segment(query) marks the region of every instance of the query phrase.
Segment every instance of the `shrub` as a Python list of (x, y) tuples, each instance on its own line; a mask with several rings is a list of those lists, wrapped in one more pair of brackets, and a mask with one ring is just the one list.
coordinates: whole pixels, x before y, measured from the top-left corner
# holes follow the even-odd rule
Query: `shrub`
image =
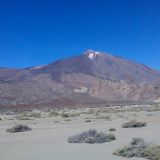
[(116, 129), (114, 128), (110, 128), (109, 131), (116, 131)]
[(109, 121), (113, 120), (111, 118), (111, 116), (99, 116), (95, 118), (98, 119), (104, 119)]
[(68, 118), (69, 116), (70, 115), (66, 113), (62, 113), (61, 116), (64, 118)]
[(32, 120), (32, 119), (28, 117), (23, 117), (19, 116), (15, 118), (18, 120)]
[(19, 115), (17, 116), (20, 117), (30, 117), (37, 118), (41, 118), (41, 113), (39, 112), (23, 112)]
[(131, 142), (128, 146), (126, 146), (123, 148), (117, 150), (112, 154), (119, 156), (126, 157), (128, 158), (133, 157), (146, 158), (150, 160), (160, 160), (160, 146), (148, 143), (144, 143), (146, 142), (142, 139), (140, 138), (133, 138)]
[(8, 132), (13, 133), (18, 132), (31, 131), (32, 129), (25, 125), (18, 124), (18, 125), (12, 127), (12, 128), (5, 130)]
[(39, 118), (41, 118), (41, 113), (35, 112), (31, 113), (28, 117)]
[(59, 116), (59, 113), (54, 111), (50, 112), (49, 115), (50, 117), (55, 116), (55, 117)]
[(133, 146), (146, 146), (146, 144), (144, 140), (144, 139), (137, 137), (135, 139), (134, 137), (131, 141), (130, 145)]
[(66, 113), (64, 112), (60, 115), (64, 118), (73, 117), (77, 117), (81, 115), (78, 113)]
[(160, 146), (155, 145), (151, 144), (153, 145), (150, 145), (144, 149), (143, 154), (143, 156), (149, 159), (150, 160), (160, 160)]
[(64, 121), (71, 121), (71, 119), (64, 119)]
[(133, 121), (130, 121), (126, 123), (125, 122), (122, 126), (122, 128), (136, 128), (145, 127), (146, 126), (146, 122), (138, 122), (135, 120), (131, 120)]
[(75, 135), (68, 138), (68, 142), (71, 143), (91, 143), (89, 144), (101, 143), (110, 142), (116, 139), (114, 135), (110, 134), (106, 134), (102, 132), (97, 132), (97, 130), (93, 129), (83, 132), (80, 134)]
[(90, 120), (85, 120), (86, 124), (87, 123), (93, 122)]

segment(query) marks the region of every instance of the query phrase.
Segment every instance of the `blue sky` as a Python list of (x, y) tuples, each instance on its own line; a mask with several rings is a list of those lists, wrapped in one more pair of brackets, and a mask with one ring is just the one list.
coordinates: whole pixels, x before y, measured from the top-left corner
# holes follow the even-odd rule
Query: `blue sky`
[(58, 59), (68, 57), (79, 54), (90, 48), (100, 51), (105, 51), (113, 54), (122, 57), (146, 64), (154, 68), (160, 69), (160, 65), (159, 61), (160, 57), (160, 0), (81, 0), (0, 0), (0, 66), (5, 67), (23, 67), (47, 64)]

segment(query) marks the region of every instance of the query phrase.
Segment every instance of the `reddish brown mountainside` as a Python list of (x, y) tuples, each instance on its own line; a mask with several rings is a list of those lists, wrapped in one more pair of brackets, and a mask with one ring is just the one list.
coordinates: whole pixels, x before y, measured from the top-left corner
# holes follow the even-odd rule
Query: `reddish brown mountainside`
[(43, 66), (32, 67), (24, 69), (18, 69), (0, 68), (0, 104), (1, 108), (9, 106), (13, 107), (16, 106), (48, 106), (46, 105), (53, 106), (64, 104), (62, 105), (69, 104), (68, 105), (80, 103), (91, 103), (113, 101), (141, 101), (148, 102), (157, 100), (160, 96), (160, 72), (152, 69), (144, 65), (140, 64), (101, 52), (97, 52), (89, 50), (84, 53), (78, 56), (62, 60), (57, 61), (53, 63)]

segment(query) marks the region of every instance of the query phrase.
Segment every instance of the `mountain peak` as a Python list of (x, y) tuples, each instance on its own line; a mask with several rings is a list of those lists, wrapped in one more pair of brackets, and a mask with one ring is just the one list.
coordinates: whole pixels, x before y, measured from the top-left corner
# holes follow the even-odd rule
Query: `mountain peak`
[(160, 73), (144, 65), (139, 64), (125, 59), (114, 56), (105, 52), (94, 51), (90, 49), (80, 55), (69, 58), (60, 60), (44, 66), (30, 67), (26, 69), (22, 69), (16, 70), (12, 69), (0, 68), (0, 90), (4, 94), (0, 94), (0, 107), (19, 106), (29, 107), (36, 106), (41, 106), (46, 105), (51, 106), (55, 105), (57, 108), (57, 105), (72, 105), (83, 103), (101, 102), (110, 101), (108, 102), (117, 101), (122, 101), (126, 102), (131, 101), (159, 101), (160, 93)]
[(90, 49), (88, 50), (84, 53), (89, 59), (94, 60), (96, 57), (101, 55), (101, 52), (92, 50), (93, 49)]

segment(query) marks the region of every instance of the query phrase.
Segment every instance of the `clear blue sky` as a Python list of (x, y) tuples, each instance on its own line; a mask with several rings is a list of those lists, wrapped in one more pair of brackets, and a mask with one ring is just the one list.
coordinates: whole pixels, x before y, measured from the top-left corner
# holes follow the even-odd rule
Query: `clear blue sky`
[(146, 64), (154, 68), (160, 68), (160, 0), (0, 0), (0, 66), (17, 67), (23, 67), (47, 64), (57, 59), (71, 56), (79, 54), (85, 50), (91, 48), (94, 50), (109, 52), (122, 57)]

